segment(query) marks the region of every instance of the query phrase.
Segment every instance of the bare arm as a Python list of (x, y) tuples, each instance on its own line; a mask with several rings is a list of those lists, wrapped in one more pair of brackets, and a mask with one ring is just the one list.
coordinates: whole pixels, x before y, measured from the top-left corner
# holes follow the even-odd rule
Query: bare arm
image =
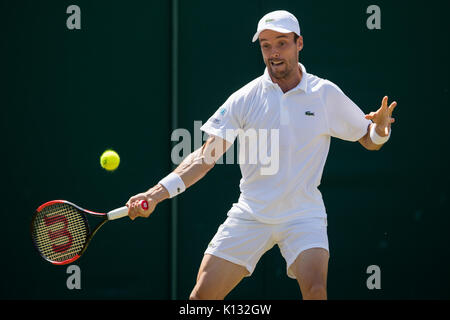
[(212, 169), (217, 161), (228, 149), (232, 144), (225, 140), (211, 135), (202, 147), (196, 150), (183, 160), (181, 164), (173, 171), (180, 176), (187, 188), (195, 183), (205, 176), (208, 171)]
[[(373, 143), (370, 137), (370, 132), (371, 128), (374, 124), (373, 123), (368, 126), (367, 133), (360, 139), (358, 141), (362, 146), (368, 150), (375, 151), (380, 150), (383, 145), (380, 145)], [(378, 132), (381, 136), (385, 136), (383, 135), (382, 135)]]
[[(215, 136), (210, 136), (203, 146), (188, 155), (174, 171), (174, 173), (178, 174), (183, 181), (187, 189), (205, 176), (207, 172), (213, 168), (216, 162), (228, 149), (232, 144), (225, 140)], [(129, 210), (128, 216), (133, 220), (138, 216), (147, 217), (153, 212), (157, 204), (162, 201), (169, 198), (169, 193), (162, 185), (158, 184), (146, 191), (146, 192), (138, 194), (130, 198), (127, 203)], [(149, 207), (145, 212), (140, 206), (139, 201), (141, 200), (147, 200)]]

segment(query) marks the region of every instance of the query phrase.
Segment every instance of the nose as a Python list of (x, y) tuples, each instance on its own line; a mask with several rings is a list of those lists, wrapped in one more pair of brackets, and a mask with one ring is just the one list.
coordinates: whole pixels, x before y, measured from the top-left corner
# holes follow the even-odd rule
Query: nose
[(275, 49), (273, 49), (270, 55), (270, 59), (278, 59), (280, 56), (279, 52)]
[(279, 52), (275, 50), (274, 50), (271, 55), (272, 58), (279, 58)]

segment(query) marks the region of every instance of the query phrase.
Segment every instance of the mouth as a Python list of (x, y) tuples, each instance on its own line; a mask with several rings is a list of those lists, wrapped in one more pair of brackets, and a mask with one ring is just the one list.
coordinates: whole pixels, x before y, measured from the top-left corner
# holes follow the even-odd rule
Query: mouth
[(279, 60), (276, 61), (272, 60), (271, 59), (270, 64), (272, 67), (278, 67), (284, 64), (284, 62)]

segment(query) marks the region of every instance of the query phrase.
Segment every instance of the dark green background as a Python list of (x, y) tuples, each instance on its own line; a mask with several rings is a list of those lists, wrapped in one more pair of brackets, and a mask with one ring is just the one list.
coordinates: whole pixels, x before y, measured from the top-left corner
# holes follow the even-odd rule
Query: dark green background
[[(384, 94), (398, 102), (391, 141), (378, 152), (368, 152), (358, 144), (333, 139), (321, 187), (328, 213), (328, 231), (331, 255), (329, 267), (328, 292), (330, 299), (448, 299), (450, 286), (448, 154), (449, 72), (448, 1), (232, 1), (178, 0), (178, 93), (172, 90), (172, 1), (0, 1), (0, 85), (2, 195), (0, 299), (187, 299), (192, 288), (204, 250), (239, 193), (240, 172), (238, 165), (218, 165), (202, 180), (178, 198), (177, 277), (171, 277), (171, 201), (163, 202), (150, 218), (133, 221), (126, 219), (105, 225), (82, 258), (76, 262), (82, 270), (82, 290), (66, 289), (66, 268), (48, 264), (34, 251), (29, 234), (30, 218), (40, 203), (55, 199), (65, 199), (91, 210), (106, 211), (123, 205), (129, 197), (150, 187), (170, 171), (172, 105), (174, 93), (178, 99), (178, 127), (194, 132), (194, 121), (204, 121), (236, 90), (263, 73), (264, 67), (258, 45), (251, 42), (258, 20), (270, 10), (285, 9), (298, 16), (304, 40), (300, 60), (309, 72), (334, 82), (367, 113), (377, 109)], [(295, 299), (301, 297), (297, 283), (285, 275), (285, 263), (276, 246), (263, 256), (251, 278), (247, 278), (227, 297), (231, 299)], [(100, 154), (107, 148), (114, 148), (121, 155), (121, 166), (113, 173), (105, 172), (99, 165)], [(71, 3), (81, 7), (82, 30), (68, 30), (66, 9)], [(366, 9), (371, 3), (381, 7), (381, 30), (368, 30)], [(381, 267), (381, 290), (368, 290), (366, 269), (370, 264)], [(174, 283), (177, 289), (175, 297), (170, 291)]]

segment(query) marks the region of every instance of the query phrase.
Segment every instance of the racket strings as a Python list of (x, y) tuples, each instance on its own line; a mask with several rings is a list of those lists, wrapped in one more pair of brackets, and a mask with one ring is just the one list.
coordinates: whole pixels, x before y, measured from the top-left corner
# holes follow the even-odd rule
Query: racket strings
[(34, 221), (32, 235), (37, 248), (42, 255), (50, 261), (59, 262), (68, 260), (81, 253), (86, 243), (87, 238), (89, 234), (89, 227), (83, 215), (74, 207), (66, 203), (55, 203), (44, 208), (39, 212)]

